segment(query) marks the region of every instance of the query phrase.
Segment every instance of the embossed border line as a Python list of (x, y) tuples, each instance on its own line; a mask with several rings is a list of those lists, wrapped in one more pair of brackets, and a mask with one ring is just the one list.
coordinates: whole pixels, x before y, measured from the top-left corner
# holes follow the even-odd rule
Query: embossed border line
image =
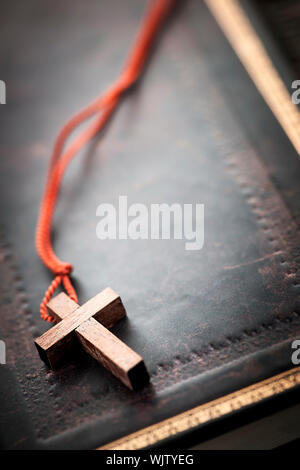
[(145, 448), (153, 445), (170, 437), (213, 421), (222, 417), (228, 416), (236, 411), (258, 403), (271, 397), (277, 396), (294, 388), (300, 385), (300, 367), (298, 367), (247, 387), (207, 403), (203, 404), (192, 409), (138, 431), (120, 439), (98, 448), (97, 450), (136, 450)]
[(300, 113), (298, 108), (293, 103), (290, 95), (278, 72), (272, 62), (267, 52), (241, 6), (237, 0), (204, 0), (213, 15), (254, 83), (288, 137), (300, 157)]

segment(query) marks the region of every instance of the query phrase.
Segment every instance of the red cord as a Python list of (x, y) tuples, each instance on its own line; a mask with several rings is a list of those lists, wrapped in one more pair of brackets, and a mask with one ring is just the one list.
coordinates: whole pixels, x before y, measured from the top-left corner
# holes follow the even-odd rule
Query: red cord
[[(60, 186), (67, 166), (78, 151), (101, 130), (120, 101), (122, 95), (137, 79), (141, 73), (157, 31), (177, 0), (155, 0), (144, 19), (138, 36), (129, 55), (127, 62), (119, 77), (110, 88), (93, 102), (70, 119), (63, 127), (57, 137), (52, 154), (45, 187), (40, 209), (36, 232), (36, 249), (44, 264), (54, 273), (55, 277), (48, 289), (40, 306), (41, 317), (48, 322), (52, 322), (56, 320), (48, 314), (46, 306), (55, 290), (62, 284), (71, 299), (77, 302), (77, 295), (69, 277), (73, 269), (71, 264), (60, 260), (54, 253), (51, 240), (51, 225)], [(98, 113), (100, 113), (73, 141), (64, 152), (64, 145), (69, 136), (77, 126)]]

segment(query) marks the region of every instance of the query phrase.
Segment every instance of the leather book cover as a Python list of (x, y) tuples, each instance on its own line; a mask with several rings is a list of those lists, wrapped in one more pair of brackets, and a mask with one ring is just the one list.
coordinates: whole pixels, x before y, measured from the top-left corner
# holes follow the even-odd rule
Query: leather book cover
[[(0, 438), (2, 448), (50, 449), (135, 448), (147, 447), (206, 424), (299, 385), (300, 373), (292, 362), (292, 341), (300, 337), (299, 269), (300, 161), (296, 145), (263, 97), (213, 14), (213, 1), (188, 0), (179, 3), (160, 34), (141, 80), (130, 90), (106, 128), (74, 160), (63, 183), (54, 220), (53, 237), (56, 253), (74, 265), (73, 280), (82, 303), (109, 285), (119, 293), (128, 314), (111, 331), (143, 357), (152, 378), (148, 386), (133, 393), (84, 352), (73, 357), (57, 371), (50, 371), (38, 356), (33, 340), (51, 326), (40, 319), (39, 305), (52, 277), (36, 254), (34, 240), (38, 210), (54, 138), (65, 120), (100, 94), (116, 78), (134, 38), (146, 4), (140, 0), (78, 1), (65, 0), (58, 2), (30, 0), (25, 3), (10, 1), (1, 2), (0, 79), (6, 83), (6, 104), (0, 106), (1, 235), (0, 266), (0, 338), (6, 344), (6, 364), (0, 364)], [(96, 235), (98, 205), (106, 202), (117, 207), (120, 195), (127, 196), (128, 204), (204, 204), (204, 247), (199, 250), (185, 250), (185, 240), (99, 240)], [(291, 91), (292, 75), (261, 23), (255, 25), (286, 87)], [(299, 120), (298, 114), (290, 118), (292, 128)], [(247, 18), (249, 5), (239, 2)], [(285, 109), (284, 94), (278, 114)]]

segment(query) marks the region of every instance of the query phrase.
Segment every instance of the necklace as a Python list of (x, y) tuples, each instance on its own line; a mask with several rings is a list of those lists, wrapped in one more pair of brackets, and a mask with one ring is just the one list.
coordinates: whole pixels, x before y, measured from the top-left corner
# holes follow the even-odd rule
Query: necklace
[[(88, 106), (80, 111), (65, 124), (58, 135), (54, 145), (39, 214), (36, 232), (36, 249), (43, 263), (52, 271), (55, 276), (45, 294), (40, 306), (41, 318), (48, 322), (53, 322), (57, 324), (34, 341), (41, 357), (49, 367), (56, 369), (68, 353), (79, 345), (131, 389), (138, 389), (149, 381), (149, 376), (142, 357), (132, 350), (108, 330), (127, 314), (118, 294), (110, 288), (107, 288), (79, 307), (76, 292), (70, 280), (73, 267), (70, 263), (61, 261), (54, 252), (51, 240), (51, 225), (60, 186), (68, 165), (79, 150), (102, 129), (119, 103), (124, 93), (140, 76), (154, 40), (159, 29), (175, 4), (175, 0), (154, 0), (143, 21), (138, 35), (121, 74), (109, 89)], [(66, 141), (75, 128), (89, 118), (93, 118), (92, 122), (64, 149)], [(65, 291), (52, 298), (55, 291), (61, 284)]]

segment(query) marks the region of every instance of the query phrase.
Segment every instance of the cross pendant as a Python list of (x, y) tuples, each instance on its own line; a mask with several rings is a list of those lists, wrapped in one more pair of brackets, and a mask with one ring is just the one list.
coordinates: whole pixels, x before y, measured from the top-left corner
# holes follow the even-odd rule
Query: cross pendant
[(34, 341), (41, 357), (51, 369), (56, 369), (68, 353), (79, 344), (88, 353), (102, 365), (109, 370), (128, 387), (133, 390), (140, 388), (149, 381), (149, 375), (142, 358), (108, 330), (127, 314), (118, 294), (110, 288), (106, 288), (83, 305), (81, 307), (64, 293), (59, 294), (50, 300), (47, 306), (50, 315), (57, 319), (58, 323)]

